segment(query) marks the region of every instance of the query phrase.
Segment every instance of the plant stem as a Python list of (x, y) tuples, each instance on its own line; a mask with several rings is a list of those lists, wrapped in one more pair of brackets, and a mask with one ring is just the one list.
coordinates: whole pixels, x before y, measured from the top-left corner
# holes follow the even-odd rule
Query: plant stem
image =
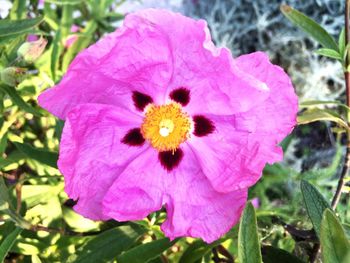
[(343, 187), (345, 182), (344, 183), (344, 178), (345, 178), (349, 171), (350, 163), (350, 146), (349, 133), (347, 136), (347, 142), (345, 158), (341, 173), (338, 183), (336, 191), (332, 200), (331, 206), (334, 211), (340, 199)]
[[(345, 157), (341, 172), (336, 191), (333, 197), (331, 205), (332, 209), (335, 210), (340, 199), (342, 191), (344, 184), (344, 179), (347, 175), (349, 171), (350, 163), (350, 132), (347, 130), (346, 137), (346, 150)], [(345, 63), (345, 70), (344, 74), (346, 91), (346, 104), (349, 108), (350, 104), (350, 76), (348, 71), (348, 67), (350, 64), (350, 58), (349, 53), (345, 50), (346, 54)], [(350, 30), (349, 26), (350, 10), (350, 0), (346, 0), (345, 5), (345, 47), (347, 48), (348, 43), (350, 43)], [(316, 243), (313, 247), (309, 260), (312, 263), (316, 261), (319, 253), (320, 247), (320, 243)], [(348, 111), (346, 115), (348, 124), (349, 126), (349, 114)]]
[[(335, 209), (340, 199), (342, 191), (342, 189), (344, 185), (344, 179), (348, 173), (349, 172), (350, 162), (350, 132), (347, 132), (346, 147), (346, 151), (345, 158), (340, 177), (338, 183), (336, 191), (332, 200), (332, 204), (331, 205), (333, 210)], [(345, 65), (345, 72), (344, 72), (346, 92), (346, 104), (349, 108), (350, 104), (350, 75), (348, 71), (347, 70), (348, 65), (350, 65), (350, 57), (348, 53), (349, 52), (346, 52)], [(345, 46), (346, 48), (349, 42), (350, 44), (350, 30), (349, 26), (350, 10), (350, 0), (346, 0), (345, 9)], [(349, 118), (347, 121), (348, 121), (349, 124)]]

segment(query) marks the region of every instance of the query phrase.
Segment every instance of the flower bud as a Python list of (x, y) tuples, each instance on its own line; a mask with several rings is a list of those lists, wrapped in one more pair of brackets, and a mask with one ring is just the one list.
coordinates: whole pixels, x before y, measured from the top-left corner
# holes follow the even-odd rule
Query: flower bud
[(25, 75), (27, 70), (24, 68), (13, 67), (9, 67), (0, 71), (0, 78), (2, 82), (10, 86), (16, 86), (22, 81), (25, 79)]
[(33, 63), (34, 61), (40, 57), (44, 50), (46, 46), (47, 42), (47, 40), (41, 37), (41, 38), (36, 41), (30, 42), (26, 42), (21, 45), (17, 51), (17, 55), (25, 61), (29, 63)]

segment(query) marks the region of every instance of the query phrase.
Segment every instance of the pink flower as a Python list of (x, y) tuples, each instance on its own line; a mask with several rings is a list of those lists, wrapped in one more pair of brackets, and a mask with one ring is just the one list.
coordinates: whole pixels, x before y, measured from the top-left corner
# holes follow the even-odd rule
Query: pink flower
[(255, 197), (257, 198), (253, 198), (251, 201), (252, 204), (256, 209), (260, 207), (260, 202), (259, 198)]
[(75, 33), (79, 32), (80, 28), (80, 27), (74, 24), (73, 24), (71, 28), (71, 33), (74, 33), (72, 34), (71, 34), (65, 39), (64, 44), (65, 48), (69, 48), (77, 41), (78, 37), (77, 33), (76, 35)]
[(34, 42), (38, 40), (40, 38), (38, 36), (33, 34), (30, 34), (28, 35), (26, 40), (28, 41), (26, 42)]
[(212, 242), (224, 234), (238, 221), (247, 198), (247, 188), (256, 183), (260, 178), (264, 164), (279, 161), (284, 157), (281, 148), (277, 145), (292, 129), (296, 122), (297, 100), (290, 79), (280, 67), (271, 64), (265, 53), (259, 52), (233, 59), (229, 50), (216, 48), (211, 40), (206, 22), (202, 20), (197, 21), (179, 14), (163, 10), (147, 9), (127, 16), (122, 27), (79, 54), (71, 64), (67, 73), (59, 84), (43, 93), (39, 98), (40, 105), (58, 117), (66, 120), (61, 142), (58, 166), (65, 179), (65, 190), (70, 198), (78, 200), (75, 210), (86, 217), (96, 220), (106, 220), (112, 218), (119, 221), (139, 220), (165, 206), (168, 219), (162, 224), (162, 231), (171, 239), (182, 236), (200, 237), (207, 242)]

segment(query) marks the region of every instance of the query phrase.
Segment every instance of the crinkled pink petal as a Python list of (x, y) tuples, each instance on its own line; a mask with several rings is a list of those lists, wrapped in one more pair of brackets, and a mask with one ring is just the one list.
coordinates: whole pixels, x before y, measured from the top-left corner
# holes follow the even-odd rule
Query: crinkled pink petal
[(228, 193), (221, 193), (216, 191), (202, 172), (197, 162), (197, 157), (188, 146), (184, 145), (182, 148), (184, 152), (184, 158), (177, 169), (166, 177), (167, 195), (165, 199), (166, 201), (167, 219), (161, 227), (166, 236), (172, 239), (184, 236), (198, 237), (209, 243), (219, 238), (227, 232), (234, 225), (238, 222), (247, 198), (247, 189), (238, 190)]
[(65, 182), (65, 190), (69, 197), (78, 201), (75, 210), (84, 216), (96, 220), (102, 220), (109, 219), (102, 212), (102, 200), (107, 191), (119, 175), (131, 161), (144, 151), (149, 146), (145, 145), (141, 147), (130, 147), (120, 141), (131, 128), (139, 127), (142, 119), (129, 111), (120, 108), (107, 105), (93, 104), (82, 104), (72, 109), (67, 117), (61, 139), (58, 166), (64, 176)]
[[(216, 48), (211, 40), (209, 31), (204, 20), (195, 20), (184, 16), (178, 13), (173, 13), (165, 10), (148, 9), (129, 15), (141, 18), (138, 20), (134, 18), (135, 28), (146, 21), (154, 25), (157, 30), (163, 32), (168, 40), (168, 44), (171, 51), (173, 67), (172, 78), (166, 87), (168, 95), (173, 90), (181, 87), (185, 87), (191, 91), (191, 100), (186, 110), (190, 113), (203, 113), (224, 114), (228, 115), (238, 112), (245, 111), (254, 106), (254, 103), (265, 100), (269, 93), (266, 85), (238, 68), (235, 63), (229, 50), (225, 48)], [(254, 100), (250, 99), (254, 96)]]
[(241, 127), (245, 127), (250, 131), (257, 135), (256, 137), (259, 141), (259, 136), (265, 136), (264, 139), (270, 140), (276, 144), (283, 140), (291, 131), (296, 124), (296, 116), (298, 109), (298, 100), (293, 87), (291, 80), (281, 67), (272, 64), (266, 54), (262, 52), (257, 52), (241, 56), (236, 59), (238, 65), (243, 71), (247, 72), (267, 85), (271, 91), (269, 98), (264, 103), (258, 104), (248, 112), (236, 115), (237, 117), (237, 124)]
[(165, 89), (171, 76), (172, 68), (171, 56), (166, 37), (163, 32), (159, 32), (153, 25), (146, 21), (138, 25), (135, 21), (139, 21), (141, 17), (135, 16), (129, 16), (125, 21), (123, 27), (108, 35), (87, 49), (83, 51), (74, 59), (67, 72), (59, 84), (40, 95), (38, 99), (40, 105), (58, 117), (64, 119), (68, 112), (77, 105), (83, 103), (97, 103), (115, 105), (133, 110), (132, 91), (136, 90), (151, 96), (155, 102), (164, 102)]
[(119, 221), (138, 220), (142, 219), (152, 212), (158, 210), (162, 207), (162, 203), (164, 190), (164, 185), (163, 180), (166, 180), (167, 175), (165, 171), (161, 166), (158, 159), (158, 153), (155, 149), (150, 148), (133, 160), (125, 169), (115, 181), (106, 194), (103, 201), (103, 213), (108, 217), (114, 218)]
[(267, 56), (263, 52), (259, 52), (244, 56), (237, 59), (237, 64), (242, 70), (250, 73), (268, 86), (271, 91), (270, 97), (265, 101), (260, 103), (256, 103), (255, 107), (246, 112), (238, 113), (229, 117), (221, 116), (207, 116), (215, 123), (215, 132), (204, 137), (193, 137), (188, 141), (198, 157), (200, 163), (205, 174), (210, 180), (213, 186), (217, 191), (224, 192), (228, 192), (249, 187), (255, 183), (261, 177), (264, 166), (268, 163), (272, 163), (283, 160), (283, 153), (281, 148), (277, 145), (283, 138), (289, 134), (296, 123), (297, 105), (297, 98), (290, 80), (286, 73), (279, 67), (271, 64)]
[(211, 41), (208, 29), (204, 20), (195, 21), (182, 15), (163, 10), (147, 9), (127, 16), (122, 27), (80, 53), (74, 60), (60, 83), (39, 96), (39, 104), (44, 108), (60, 118), (64, 119), (69, 110), (81, 103), (117, 104), (121, 107), (132, 107), (131, 92), (135, 90), (152, 96), (155, 102), (163, 104), (172, 90), (181, 87), (185, 87), (191, 90), (191, 103), (188, 108), (189, 113), (195, 113), (231, 114), (248, 110), (256, 103), (265, 100), (269, 93), (266, 85), (237, 67), (228, 49), (217, 49)]

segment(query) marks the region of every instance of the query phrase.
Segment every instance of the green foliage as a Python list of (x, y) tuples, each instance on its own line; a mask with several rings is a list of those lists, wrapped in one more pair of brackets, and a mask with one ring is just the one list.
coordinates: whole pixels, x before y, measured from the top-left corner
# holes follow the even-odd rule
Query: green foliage
[(41, 113), (36, 109), (31, 106), (25, 102), (13, 87), (10, 87), (6, 85), (0, 85), (0, 90), (8, 94), (11, 98), (13, 103), (15, 103), (15, 104), (26, 112), (27, 112), (39, 117), (41, 116)]
[(8, 252), (13, 245), (15, 241), (18, 236), (22, 231), (22, 229), (18, 227), (15, 230), (7, 236), (0, 245), (0, 262), (3, 262)]
[(304, 180), (302, 180), (300, 185), (302, 194), (303, 194), (304, 201), (309, 217), (311, 220), (317, 235), (320, 236), (321, 228), (321, 224), (323, 212), (328, 208), (330, 209), (330, 205), (328, 203), (317, 189), (311, 184)]
[(35, 148), (27, 144), (15, 142), (13, 142), (17, 149), (23, 153), (29, 158), (33, 159), (54, 168), (57, 168), (58, 154), (54, 152), (48, 151), (41, 149)]
[(321, 229), (321, 246), (323, 262), (326, 263), (345, 263), (345, 260), (350, 248), (350, 244), (346, 236), (343, 228), (341, 224), (332, 211), (328, 209), (326, 209), (323, 214)]
[[(59, 143), (64, 121), (58, 120), (37, 105), (37, 97), (44, 90), (58, 83), (77, 54), (109, 32), (115, 31), (115, 22), (123, 19), (124, 15), (118, 12), (118, 0), (46, 0), (43, 9), (38, 9), (36, 0), (14, 0), (9, 17), (0, 21), (0, 128), (0, 261), (5, 257), (7, 262), (112, 262), (178, 262), (182, 263), (215, 262), (267, 262), (308, 262), (307, 250), (315, 243), (314, 239), (305, 238), (302, 231), (314, 228), (321, 241), (323, 262), (347, 262), (345, 251), (348, 247), (347, 239), (350, 235), (350, 217), (346, 214), (347, 204), (339, 203), (337, 211), (343, 222), (343, 229), (336, 216), (326, 209), (332, 196), (330, 189), (336, 186), (337, 171), (342, 162), (341, 135), (337, 140), (337, 151), (332, 161), (321, 168), (300, 172), (285, 162), (266, 166), (261, 181), (249, 190), (249, 199), (258, 197), (261, 205), (255, 210), (250, 203), (246, 206), (239, 225), (234, 227), (225, 236), (210, 244), (198, 239), (183, 237), (170, 242), (159, 229), (166, 216), (163, 209), (136, 223), (109, 221), (92, 221), (76, 213), (73, 208), (74, 202), (68, 198), (64, 191), (64, 179), (57, 167)], [(339, 102), (329, 101), (307, 101), (300, 104), (301, 112), (298, 118), (301, 133), (309, 134), (310, 124), (326, 121), (332, 123), (332, 130), (338, 129), (338, 135), (349, 131), (348, 124), (349, 107)], [(344, 30), (339, 34), (338, 43), (316, 23), (298, 11), (285, 6), (281, 8), (286, 16), (322, 45), (317, 53), (344, 62), (347, 51)], [(30, 33), (44, 39), (46, 46), (31, 59), (24, 59), (29, 45), (25, 39)], [(298, 141), (294, 132), (281, 145), (285, 152)], [(77, 38), (71, 46), (67, 48), (67, 39), (73, 36)], [(80, 28), (78, 32), (71, 32), (71, 25), (76, 25)], [(293, 232), (286, 225), (303, 230)], [(72, 16), (76, 12), (80, 12), (81, 16)], [(301, 191), (297, 188), (301, 181)], [(309, 180), (311, 184), (301, 179)]]
[(266, 263), (274, 263), (278, 262), (289, 263), (302, 263), (304, 262), (297, 257), (284, 250), (280, 249), (270, 246), (265, 246), (263, 247), (262, 248), (262, 252), (263, 262)]
[(261, 263), (262, 259), (261, 254), (257, 228), (257, 222), (254, 208), (252, 204), (248, 203), (245, 208), (241, 218), (239, 229), (238, 244), (239, 242), (238, 250), (238, 254), (240, 262), (245, 263)]
[(347, 122), (336, 112), (331, 110), (327, 110), (315, 108), (312, 109), (309, 109), (303, 112), (298, 116), (297, 120), (299, 125), (313, 123), (311, 122), (322, 121), (328, 121), (333, 122), (337, 124), (342, 128), (348, 132), (349, 128)]
[(136, 263), (145, 263), (150, 261), (160, 255), (165, 251), (176, 243), (176, 240), (170, 242), (168, 238), (163, 238), (139, 245), (129, 250), (117, 257), (117, 261), (120, 263), (127, 263), (131, 262)]
[(333, 49), (325, 48), (321, 48), (316, 51), (317, 54), (331, 58), (332, 58), (342, 61), (343, 59), (342, 55), (340, 53)]
[(315, 40), (321, 44), (324, 48), (333, 50), (338, 52), (338, 47), (335, 41), (325, 29), (323, 28), (316, 22), (302, 13), (296, 10), (291, 7), (286, 5), (282, 5), (281, 8), (282, 13), (287, 17), (290, 21), (301, 29)]
[(140, 235), (144, 233), (146, 229), (143, 229), (138, 226), (127, 226), (127, 225), (111, 229), (104, 232), (93, 238), (87, 242), (80, 248), (79, 248), (75, 254), (69, 257), (67, 262), (84, 263), (107, 262), (111, 261), (111, 260), (130, 247), (136, 242)]
[(21, 33), (26, 33), (30, 29), (42, 22), (43, 18), (44, 17), (35, 17), (37, 18), (29, 19), (17, 20), (13, 21), (5, 20), (0, 20), (0, 37), (1, 37), (12, 35), (17, 35)]

